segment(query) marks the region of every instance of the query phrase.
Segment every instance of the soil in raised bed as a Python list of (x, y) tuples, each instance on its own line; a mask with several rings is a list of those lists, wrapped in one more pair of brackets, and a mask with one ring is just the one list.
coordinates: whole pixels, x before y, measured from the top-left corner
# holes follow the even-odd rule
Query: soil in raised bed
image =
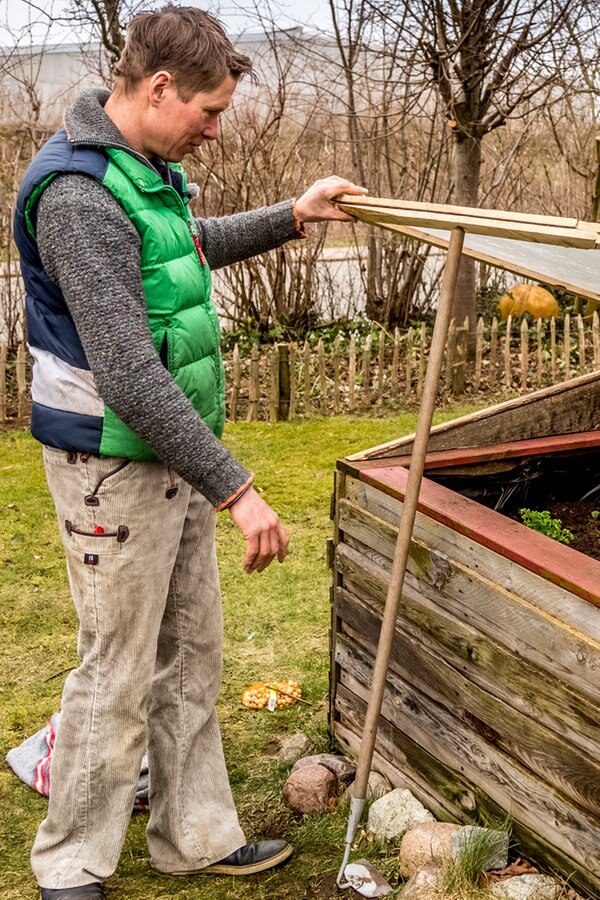
[(600, 453), (596, 450), (589, 454), (558, 455), (529, 459), (506, 469), (471, 476), (464, 472), (459, 475), (429, 473), (428, 477), (521, 523), (519, 509), (524, 508), (539, 511), (547, 511), (573, 534), (573, 540), (568, 546), (600, 561), (600, 518), (594, 518), (591, 513), (600, 512)]
[(573, 540), (569, 546), (595, 559), (600, 560), (600, 518), (594, 518), (591, 513), (599, 511), (600, 504), (595, 500), (581, 501), (572, 502), (559, 502), (549, 505), (548, 510), (553, 518), (560, 519), (562, 526), (572, 532)]

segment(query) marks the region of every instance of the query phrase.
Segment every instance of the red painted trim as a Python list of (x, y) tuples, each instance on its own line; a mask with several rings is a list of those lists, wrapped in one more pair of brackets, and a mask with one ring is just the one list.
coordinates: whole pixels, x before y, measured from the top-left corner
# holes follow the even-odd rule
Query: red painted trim
[[(562, 452), (590, 449), (600, 446), (600, 431), (573, 434), (553, 435), (533, 439), (503, 443), (481, 447), (448, 449), (428, 452), (426, 458), (425, 469), (443, 468), (448, 466), (478, 464), (485, 461), (526, 457)], [(362, 470), (388, 467), (392, 464), (396, 466), (409, 466), (411, 458), (410, 454), (391, 457), (382, 457), (363, 460), (351, 460), (347, 465)]]
[[(458, 493), (424, 478), (421, 485), (418, 506), (420, 512), (541, 576), (600, 608), (600, 562), (584, 555)], [(400, 500), (404, 500), (409, 471), (402, 466), (394, 465), (386, 468), (363, 469), (357, 474), (361, 480)]]
[(553, 435), (542, 438), (511, 442), (476, 448), (467, 448), (444, 451), (435, 451), (427, 455), (426, 468), (439, 468), (448, 465), (474, 464), (484, 461), (543, 455), (560, 452), (600, 447), (600, 431), (563, 435)]

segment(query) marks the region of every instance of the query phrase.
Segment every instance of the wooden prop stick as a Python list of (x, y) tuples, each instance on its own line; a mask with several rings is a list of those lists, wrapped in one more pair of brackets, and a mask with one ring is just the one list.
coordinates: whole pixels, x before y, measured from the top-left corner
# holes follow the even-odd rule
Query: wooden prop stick
[(369, 224), (377, 225), (392, 230), (398, 230), (407, 226), (448, 230), (457, 227), (463, 228), (466, 233), (477, 234), (583, 249), (598, 249), (600, 245), (600, 224), (580, 221), (576, 219), (464, 207), (348, 195), (342, 195), (335, 200), (340, 209)]
[(452, 306), (464, 238), (464, 229), (457, 227), (452, 232), (450, 240), (421, 404), (411, 459), (406, 492), (395, 549), (391, 575), (383, 616), (358, 763), (347, 827), (344, 858), (337, 879), (338, 886), (343, 883), (344, 870), (348, 861), (357, 826), (363, 811), (391, 652), (416, 512), (431, 425), (452, 310)]

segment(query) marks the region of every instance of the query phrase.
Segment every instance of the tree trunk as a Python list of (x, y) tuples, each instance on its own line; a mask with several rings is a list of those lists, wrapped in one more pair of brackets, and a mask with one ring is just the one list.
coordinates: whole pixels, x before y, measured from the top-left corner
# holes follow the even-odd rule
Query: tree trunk
[(597, 222), (600, 217), (600, 135), (596, 135), (595, 141), (596, 149), (596, 171), (595, 186), (592, 203), (592, 221)]
[[(458, 206), (477, 206), (481, 163), (481, 139), (469, 137), (461, 133), (456, 135), (454, 146), (453, 173), (455, 186), (453, 200)], [(457, 323), (461, 324), (468, 315), (470, 335), (474, 333), (476, 322), (476, 273), (475, 262), (463, 255), (460, 266), (453, 309), (453, 316)]]
[(385, 319), (385, 298), (380, 295), (378, 291), (378, 273), (380, 272), (382, 264), (381, 243), (381, 238), (376, 234), (375, 229), (371, 226), (368, 241), (367, 265), (366, 282), (366, 307), (365, 311), (368, 318), (379, 323), (383, 324)]

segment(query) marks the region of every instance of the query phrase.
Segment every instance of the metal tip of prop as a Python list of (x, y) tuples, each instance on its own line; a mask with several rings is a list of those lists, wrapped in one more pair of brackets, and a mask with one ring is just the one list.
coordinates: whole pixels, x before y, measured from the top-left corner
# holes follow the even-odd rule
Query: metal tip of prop
[[(338, 887), (342, 888), (344, 880), (344, 872), (349, 859), (352, 843), (356, 834), (356, 830), (364, 808), (365, 802), (365, 798), (358, 798), (352, 797), (351, 802), (346, 832), (344, 857), (336, 880)], [(343, 885), (346, 887), (351, 885)]]
[(348, 863), (351, 849), (351, 844), (346, 844), (344, 855), (336, 880), (336, 884), (340, 889), (344, 889), (350, 885), (343, 883), (346, 881), (345, 876), (345, 868)]

